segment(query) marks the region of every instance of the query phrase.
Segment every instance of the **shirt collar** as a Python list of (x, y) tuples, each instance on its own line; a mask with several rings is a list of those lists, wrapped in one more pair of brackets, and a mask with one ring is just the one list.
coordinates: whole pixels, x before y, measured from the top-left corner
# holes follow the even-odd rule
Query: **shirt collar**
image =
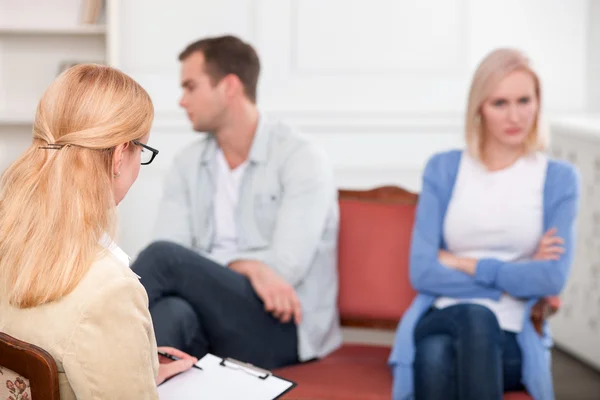
[[(102, 237), (99, 242), (102, 246), (110, 252), (113, 257), (125, 266), (130, 267), (130, 258), (112, 239), (107, 233), (104, 233)], [(140, 277), (136, 273), (136, 276)]]
[[(269, 139), (268, 130), (268, 120), (263, 114), (259, 113), (257, 126), (250, 151), (249, 155), (249, 159), (251, 162), (260, 163), (267, 160), (268, 146)], [(217, 153), (218, 145), (214, 135), (210, 135), (207, 141), (207, 144), (202, 155), (202, 162), (207, 163), (214, 159)]]

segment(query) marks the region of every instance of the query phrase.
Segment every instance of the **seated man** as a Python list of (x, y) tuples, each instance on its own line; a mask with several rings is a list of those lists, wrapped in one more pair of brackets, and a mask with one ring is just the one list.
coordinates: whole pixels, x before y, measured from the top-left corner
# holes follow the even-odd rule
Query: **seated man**
[(147, 291), (158, 344), (180, 348), (200, 357), (209, 352), (224, 357), (230, 357), (271, 369), (326, 355), (341, 344), (341, 336), (337, 306), (337, 240), (339, 216), (333, 173), (324, 152), (290, 127), (267, 120), (256, 108), (256, 88), (260, 68), (258, 56), (251, 46), (232, 36), (202, 39), (189, 45), (180, 55), (183, 93), (180, 104), (184, 108), (196, 131), (209, 133), (180, 153), (166, 178), (164, 197), (159, 211), (156, 241), (140, 253), (133, 267)]

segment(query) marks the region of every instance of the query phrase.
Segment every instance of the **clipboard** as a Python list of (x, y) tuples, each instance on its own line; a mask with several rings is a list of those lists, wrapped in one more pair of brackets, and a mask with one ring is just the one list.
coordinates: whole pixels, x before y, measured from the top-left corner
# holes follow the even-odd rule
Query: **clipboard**
[(292, 390), (298, 385), (294, 382), (277, 376), (270, 371), (230, 358), (222, 358), (208, 353), (196, 364), (203, 368), (200, 370), (193, 368), (166, 381), (158, 387), (159, 400), (195, 400), (199, 399), (232, 400), (246, 399), (251, 400), (275, 400)]

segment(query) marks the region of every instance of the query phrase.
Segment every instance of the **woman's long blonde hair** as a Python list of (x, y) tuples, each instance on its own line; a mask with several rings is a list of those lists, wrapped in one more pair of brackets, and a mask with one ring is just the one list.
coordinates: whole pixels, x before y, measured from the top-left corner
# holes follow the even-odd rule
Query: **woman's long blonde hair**
[(149, 133), (154, 113), (152, 102), (146, 91), (129, 76), (111, 67), (91, 64), (82, 64), (65, 71), (48, 88), (39, 102), (34, 123), (32, 145), (4, 173), (0, 182), (0, 298), (20, 308), (33, 307), (60, 299), (72, 291), (88, 271), (100, 251), (99, 241), (105, 232), (112, 236), (116, 229), (116, 206), (112, 190), (114, 148), (118, 145), (141, 139)]
[(515, 49), (501, 48), (490, 52), (480, 63), (474, 75), (470, 88), (465, 123), (465, 139), (470, 155), (480, 160), (485, 137), (484, 125), (481, 114), (482, 105), (500, 81), (514, 71), (526, 71), (531, 75), (534, 81), (538, 107), (537, 113), (533, 127), (525, 141), (525, 152), (545, 150), (548, 144), (548, 132), (541, 119), (541, 87), (538, 75), (532, 68), (528, 59), (523, 53)]

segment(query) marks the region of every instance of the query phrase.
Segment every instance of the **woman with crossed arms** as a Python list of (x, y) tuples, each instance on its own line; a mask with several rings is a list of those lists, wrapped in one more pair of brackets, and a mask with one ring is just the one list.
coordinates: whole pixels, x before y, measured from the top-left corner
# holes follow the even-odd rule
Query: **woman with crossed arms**
[(550, 159), (546, 154), (546, 136), (540, 121), (541, 91), (539, 79), (524, 55), (513, 49), (499, 49), (486, 56), (475, 73), (470, 90), (466, 119), (466, 151), (455, 150), (433, 155), (425, 168), (411, 244), (410, 265), (411, 282), (419, 293), (399, 325), (390, 361), (394, 377), (393, 400), (501, 400), (504, 392), (526, 390), (536, 400), (554, 400), (549, 354), (550, 338), (545, 323), (540, 335), (531, 322), (532, 309), (539, 300), (560, 293), (568, 276), (573, 257), (575, 220), (579, 196), (579, 179), (575, 168), (567, 163)]

